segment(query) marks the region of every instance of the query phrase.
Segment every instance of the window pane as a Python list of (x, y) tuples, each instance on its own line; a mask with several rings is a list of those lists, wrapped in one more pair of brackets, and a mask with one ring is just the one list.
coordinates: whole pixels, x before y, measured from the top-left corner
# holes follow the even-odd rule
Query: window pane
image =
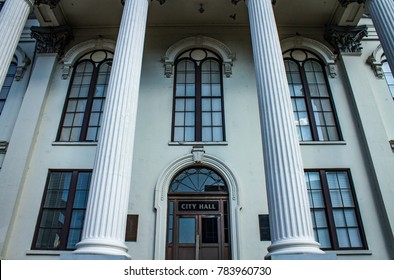
[(175, 127), (174, 130), (174, 141), (184, 141), (184, 128), (182, 127)]
[(86, 137), (86, 141), (97, 141), (98, 139), (98, 128), (96, 127), (89, 127), (87, 133)]
[(212, 128), (210, 127), (203, 127), (202, 130), (202, 141), (212, 141)]
[(344, 228), (337, 228), (336, 232), (337, 232), (339, 247), (345, 248), (349, 248), (350, 246), (350, 242), (347, 230)]
[(211, 85), (209, 84), (202, 84), (201, 87), (201, 95), (204, 96), (211, 96)]
[(175, 110), (178, 111), (184, 111), (185, 109), (185, 99), (177, 99), (176, 101)]
[(188, 126), (194, 126), (195, 118), (195, 117), (194, 113), (186, 113), (185, 116), (185, 125)]
[(188, 244), (194, 244), (195, 242), (195, 229), (196, 225), (195, 218), (179, 218), (179, 225), (178, 229), (179, 243)]
[(186, 114), (182, 113), (175, 113), (175, 125), (178, 126), (183, 126), (184, 124), (184, 115)]
[(193, 84), (187, 84), (186, 87), (186, 96), (194, 96), (195, 94), (195, 85)]
[(205, 126), (211, 126), (212, 124), (211, 117), (211, 113), (202, 113), (202, 125)]
[(212, 218), (202, 218), (201, 221), (201, 226), (202, 230), (201, 231), (202, 237), (201, 239), (202, 243), (218, 243), (218, 237), (219, 233), (218, 228), (218, 222), (216, 217)]
[(70, 141), (79, 141), (80, 137), (81, 128), (74, 128), (71, 130)]
[(186, 111), (195, 111), (195, 100), (193, 99), (188, 98), (190, 99), (186, 99)]
[(99, 113), (92, 113), (90, 117), (89, 124), (89, 126), (98, 126), (101, 114)]
[(213, 132), (212, 141), (221, 141), (223, 140), (222, 129), (221, 127), (213, 127)]
[(195, 139), (194, 134), (195, 128), (193, 127), (186, 127), (185, 130), (185, 141), (194, 141)]
[(70, 140), (71, 128), (63, 128), (61, 132), (61, 134), (59, 140), (60, 141), (68, 141)]
[(321, 229), (317, 229), (317, 234), (318, 238), (317, 240), (320, 244), (322, 249), (327, 249), (332, 247), (329, 233), (328, 229), (322, 228)]
[(212, 125), (217, 126), (221, 126), (222, 124), (222, 113), (212, 113)]
[(351, 242), (351, 247), (357, 248), (358, 246), (359, 248), (363, 247), (361, 238), (360, 233), (358, 228), (350, 228), (348, 234), (349, 234), (350, 244)]
[(221, 111), (221, 99), (215, 98), (213, 99), (212, 100), (212, 111)]
[(221, 91), (220, 84), (212, 84), (212, 96), (221, 96)]
[(210, 111), (212, 110), (211, 103), (211, 99), (205, 98), (203, 98), (202, 101), (202, 111)]
[(176, 96), (185, 96), (186, 92), (186, 89), (184, 84), (177, 84), (176, 87)]

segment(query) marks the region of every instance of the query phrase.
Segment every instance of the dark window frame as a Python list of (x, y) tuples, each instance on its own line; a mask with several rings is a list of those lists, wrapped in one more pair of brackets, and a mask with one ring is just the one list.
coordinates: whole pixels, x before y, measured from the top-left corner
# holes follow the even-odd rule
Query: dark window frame
[[(325, 206), (324, 210), (331, 244), (331, 248), (321, 248), (326, 251), (355, 250), (368, 250), (368, 247), (365, 232), (363, 225), (362, 219), (358, 202), (350, 169), (345, 169), (341, 168), (337, 169), (333, 168), (329, 168), (327, 169), (305, 169), (305, 173), (312, 172), (319, 173), (320, 180), (322, 189), (322, 194)], [(352, 196), (354, 207), (353, 207), (359, 231), (360, 239), (362, 246), (360, 247), (339, 247), (339, 241), (338, 236), (336, 230), (337, 228), (335, 223), (333, 207), (326, 173), (329, 172), (345, 172), (349, 181), (349, 186)], [(314, 208), (311, 204), (310, 206), (311, 215)], [(337, 207), (335, 208), (345, 209), (349, 207)]]
[[(90, 176), (92, 176), (92, 169), (49, 169), (48, 172), (47, 178), (38, 216), (34, 234), (31, 247), (32, 250), (67, 251), (73, 250), (76, 248), (67, 248), (69, 235), (71, 226), (71, 222), (73, 210), (85, 210), (84, 216), (86, 213), (86, 208), (74, 208), (74, 204), (75, 196), (77, 189), (78, 178), (80, 173), (90, 173)], [(71, 173), (70, 187), (66, 204), (65, 208), (64, 221), (64, 225), (61, 230), (60, 236), (60, 240), (59, 244), (56, 248), (52, 247), (41, 247), (37, 246), (41, 224), (42, 219), (43, 215), (45, 209), (64, 209), (59, 207), (45, 207), (45, 203), (47, 198), (52, 173)], [(90, 186), (89, 186), (87, 195), (89, 195)]]
[[(316, 54), (308, 50), (296, 48), (288, 50), (283, 54), (294, 52), (292, 51), (301, 51), (305, 53), (308, 53), (315, 57), (306, 58), (304, 61), (299, 61), (291, 57), (285, 57), (283, 62), (290, 61), (295, 63), (298, 67), (302, 85), (302, 89), (304, 90), (304, 96), (291, 96), (292, 100), (297, 98), (298, 99), (303, 98), (305, 101), (306, 107), (312, 139), (308, 140), (299, 139), (300, 142), (305, 142), (312, 141), (316, 142), (321, 141), (343, 141), (343, 136), (340, 125), (335, 104), (333, 97), (324, 63), (320, 60)], [(318, 99), (320, 100), (325, 99), (329, 100), (330, 105), (334, 120), (334, 127), (336, 128), (336, 132), (339, 138), (334, 140), (326, 139), (319, 139), (318, 126), (315, 117), (315, 113), (320, 111), (313, 111), (312, 99)], [(318, 63), (321, 67), (324, 78), (324, 80), (328, 95), (328, 97), (321, 97), (323, 96), (316, 97), (312, 96), (310, 90), (308, 82), (305, 68), (305, 64), (310, 61)], [(327, 127), (326, 123), (324, 127)], [(293, 110), (294, 113), (294, 107)]]
[[(77, 61), (73, 67), (73, 71), (67, 91), (67, 95), (65, 100), (63, 109), (56, 138), (56, 142), (91, 142), (95, 143), (98, 140), (87, 140), (88, 130), (91, 126), (89, 125), (90, 119), (92, 113), (93, 105), (94, 100), (101, 99), (103, 103), (101, 106), (102, 110), (100, 113), (100, 121), (98, 125), (97, 124), (97, 129), (100, 129), (102, 121), (106, 99), (106, 93), (103, 97), (99, 98), (94, 96), (100, 72), (100, 68), (105, 64), (109, 64), (111, 68), (113, 59), (108, 57), (100, 62), (96, 62), (92, 59), (81, 59)], [(93, 64), (93, 70), (90, 81), (88, 93), (86, 99), (86, 105), (83, 118), (82, 125), (80, 131), (78, 140), (71, 140), (71, 131), (70, 133), (69, 140), (62, 140), (61, 137), (63, 128), (68, 127), (72, 128), (78, 126), (68, 126), (64, 125), (67, 112), (68, 105), (71, 100), (79, 100), (84, 98), (78, 97), (70, 97), (74, 82), (77, 73), (77, 69), (79, 65), (86, 62)], [(83, 55), (82, 58), (90, 54), (92, 55), (97, 52), (104, 52), (113, 56), (113, 52), (106, 50), (95, 50), (90, 52)], [(97, 131), (96, 138), (97, 138), (99, 134)]]
[[(394, 82), (390, 82), (388, 79), (388, 75), (389, 76), (391, 80), (392, 78), (394, 81), (394, 73), (392, 73), (389, 65), (387, 60), (383, 60), (385, 61), (382, 61), (382, 69), (384, 74), (385, 80), (386, 82), (392, 97), (394, 100)], [(387, 70), (388, 68), (388, 72)]]
[[(214, 51), (203, 48), (193, 48), (182, 52), (174, 62), (175, 73), (174, 77), (173, 98), (172, 120), (171, 131), (171, 141), (178, 142), (226, 142), (225, 123), (224, 100), (223, 77), (223, 61)], [(205, 98), (210, 98), (211, 100), (220, 98), (221, 112), (221, 127), (222, 139), (217, 141), (204, 141), (202, 134), (203, 127), (202, 122), (202, 112), (203, 114), (202, 101)], [(181, 98), (190, 99), (194, 99), (194, 136), (194, 140), (189, 141), (187, 140), (182, 140), (182, 141), (175, 139), (176, 115), (176, 100)], [(208, 97), (202, 95), (202, 71), (201, 66), (205, 61), (213, 60), (217, 62), (219, 66), (220, 86), (220, 96), (212, 96)], [(178, 68), (178, 64), (184, 60), (188, 60), (194, 63), (194, 72), (195, 76), (194, 83), (195, 92), (194, 96), (177, 96), (176, 92)], [(217, 57), (207, 57), (198, 61), (190, 57), (180, 57), (187, 52), (192, 52), (195, 50), (203, 50), (214, 54)], [(186, 125), (182, 126), (186, 128)], [(184, 133), (184, 139), (185, 137), (185, 131)]]
[[(17, 64), (13, 62), (12, 62), (9, 67), (7, 71), (6, 77), (3, 84), (2, 88), (0, 88), (1, 93), (2, 92), (6, 92), (4, 97), (0, 95), (0, 104), (1, 105), (0, 110), (0, 117), (4, 108), (9, 94), (13, 84), (17, 70)], [(8, 85), (6, 85), (6, 80), (11, 78), (12, 79), (11, 83)], [(1, 104), (2, 102), (2, 106)]]

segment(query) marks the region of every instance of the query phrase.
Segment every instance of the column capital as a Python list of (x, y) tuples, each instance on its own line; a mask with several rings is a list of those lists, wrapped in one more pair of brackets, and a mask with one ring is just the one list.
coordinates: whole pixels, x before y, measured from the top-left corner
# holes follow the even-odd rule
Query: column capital
[(343, 53), (352, 53), (356, 54), (361, 53), (362, 48), (361, 45), (361, 41), (364, 37), (368, 35), (367, 29), (367, 25), (352, 27), (347, 27), (341, 26), (329, 25), (326, 30), (325, 38), (338, 52)]
[(49, 5), (51, 9), (53, 9), (57, 6), (60, 1), (61, 0), (27, 0), (31, 2), (35, 1), (33, 2), (35, 3), (33, 4), (38, 5), (42, 4)]
[(31, 37), (37, 40), (36, 49), (38, 53), (57, 53), (61, 55), (65, 46), (67, 45), (72, 38), (72, 31), (69, 26), (63, 25), (65, 26), (51, 27), (39, 27), (35, 26), (31, 27)]

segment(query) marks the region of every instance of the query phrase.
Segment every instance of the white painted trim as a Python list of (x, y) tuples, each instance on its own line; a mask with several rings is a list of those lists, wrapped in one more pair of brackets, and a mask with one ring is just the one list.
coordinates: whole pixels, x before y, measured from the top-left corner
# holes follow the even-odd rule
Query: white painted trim
[(98, 39), (89, 40), (78, 44), (68, 50), (61, 60), (61, 62), (63, 65), (63, 75), (62, 73), (63, 79), (68, 78), (72, 67), (80, 57), (91, 51), (100, 49), (109, 51), (114, 52), (116, 43), (115, 41), (107, 39), (97, 38)]
[(335, 64), (337, 57), (337, 55), (333, 53), (329, 47), (318, 41), (308, 38), (301, 36), (296, 36), (281, 40), (281, 47), (283, 52), (287, 51), (294, 48), (300, 48), (305, 49), (311, 51), (315, 53), (322, 59), (325, 64)]
[(221, 42), (213, 38), (208, 37), (199, 35), (198, 36), (190, 37), (178, 41), (169, 47), (166, 52), (162, 59), (164, 63), (166, 77), (170, 77), (173, 73), (173, 68), (174, 62), (178, 55), (187, 50), (191, 48), (205, 48), (213, 51), (219, 55), (223, 61), (224, 70), (223, 73), (226, 77), (230, 77), (232, 73), (232, 64), (235, 59), (235, 53), (232, 52), (228, 46)]
[(379, 45), (372, 53), (368, 58), (367, 60), (367, 64), (369, 64), (374, 72), (375, 76), (380, 79), (383, 79), (384, 77), (384, 73), (382, 67), (383, 62), (387, 59), (386, 58), (384, 54), (384, 51), (381, 45)]
[[(170, 184), (174, 177), (182, 170), (189, 167), (195, 166), (194, 158), (192, 152), (179, 158), (172, 162), (160, 175), (155, 188), (156, 229), (155, 234), (154, 259), (159, 260), (164, 260), (165, 258), (167, 227), (167, 195)], [(240, 242), (239, 221), (239, 213), (241, 209), (238, 183), (235, 175), (229, 167), (219, 159), (212, 155), (204, 153), (198, 166), (204, 166), (212, 169), (220, 174), (228, 186), (229, 194), (230, 220), (231, 230), (230, 234), (231, 238), (231, 247), (232, 259), (236, 260), (240, 258), (240, 250), (239, 246)]]
[(308, 38), (301, 36), (294, 36), (289, 38), (281, 40), (281, 48), (283, 53), (291, 49), (295, 48), (299, 48), (311, 51), (320, 57), (325, 64), (326, 65), (328, 74), (333, 78), (337, 77), (337, 72), (336, 63), (337, 55), (333, 53), (329, 47), (318, 41)]

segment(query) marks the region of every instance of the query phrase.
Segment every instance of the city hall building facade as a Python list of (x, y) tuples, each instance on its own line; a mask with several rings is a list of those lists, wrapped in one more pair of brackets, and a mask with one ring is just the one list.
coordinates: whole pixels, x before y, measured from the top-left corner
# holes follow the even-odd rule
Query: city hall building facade
[(390, 0), (187, 0), (34, 0), (0, 0), (0, 259), (147, 259), (167, 260), (309, 259), (394, 259), (394, 1)]

